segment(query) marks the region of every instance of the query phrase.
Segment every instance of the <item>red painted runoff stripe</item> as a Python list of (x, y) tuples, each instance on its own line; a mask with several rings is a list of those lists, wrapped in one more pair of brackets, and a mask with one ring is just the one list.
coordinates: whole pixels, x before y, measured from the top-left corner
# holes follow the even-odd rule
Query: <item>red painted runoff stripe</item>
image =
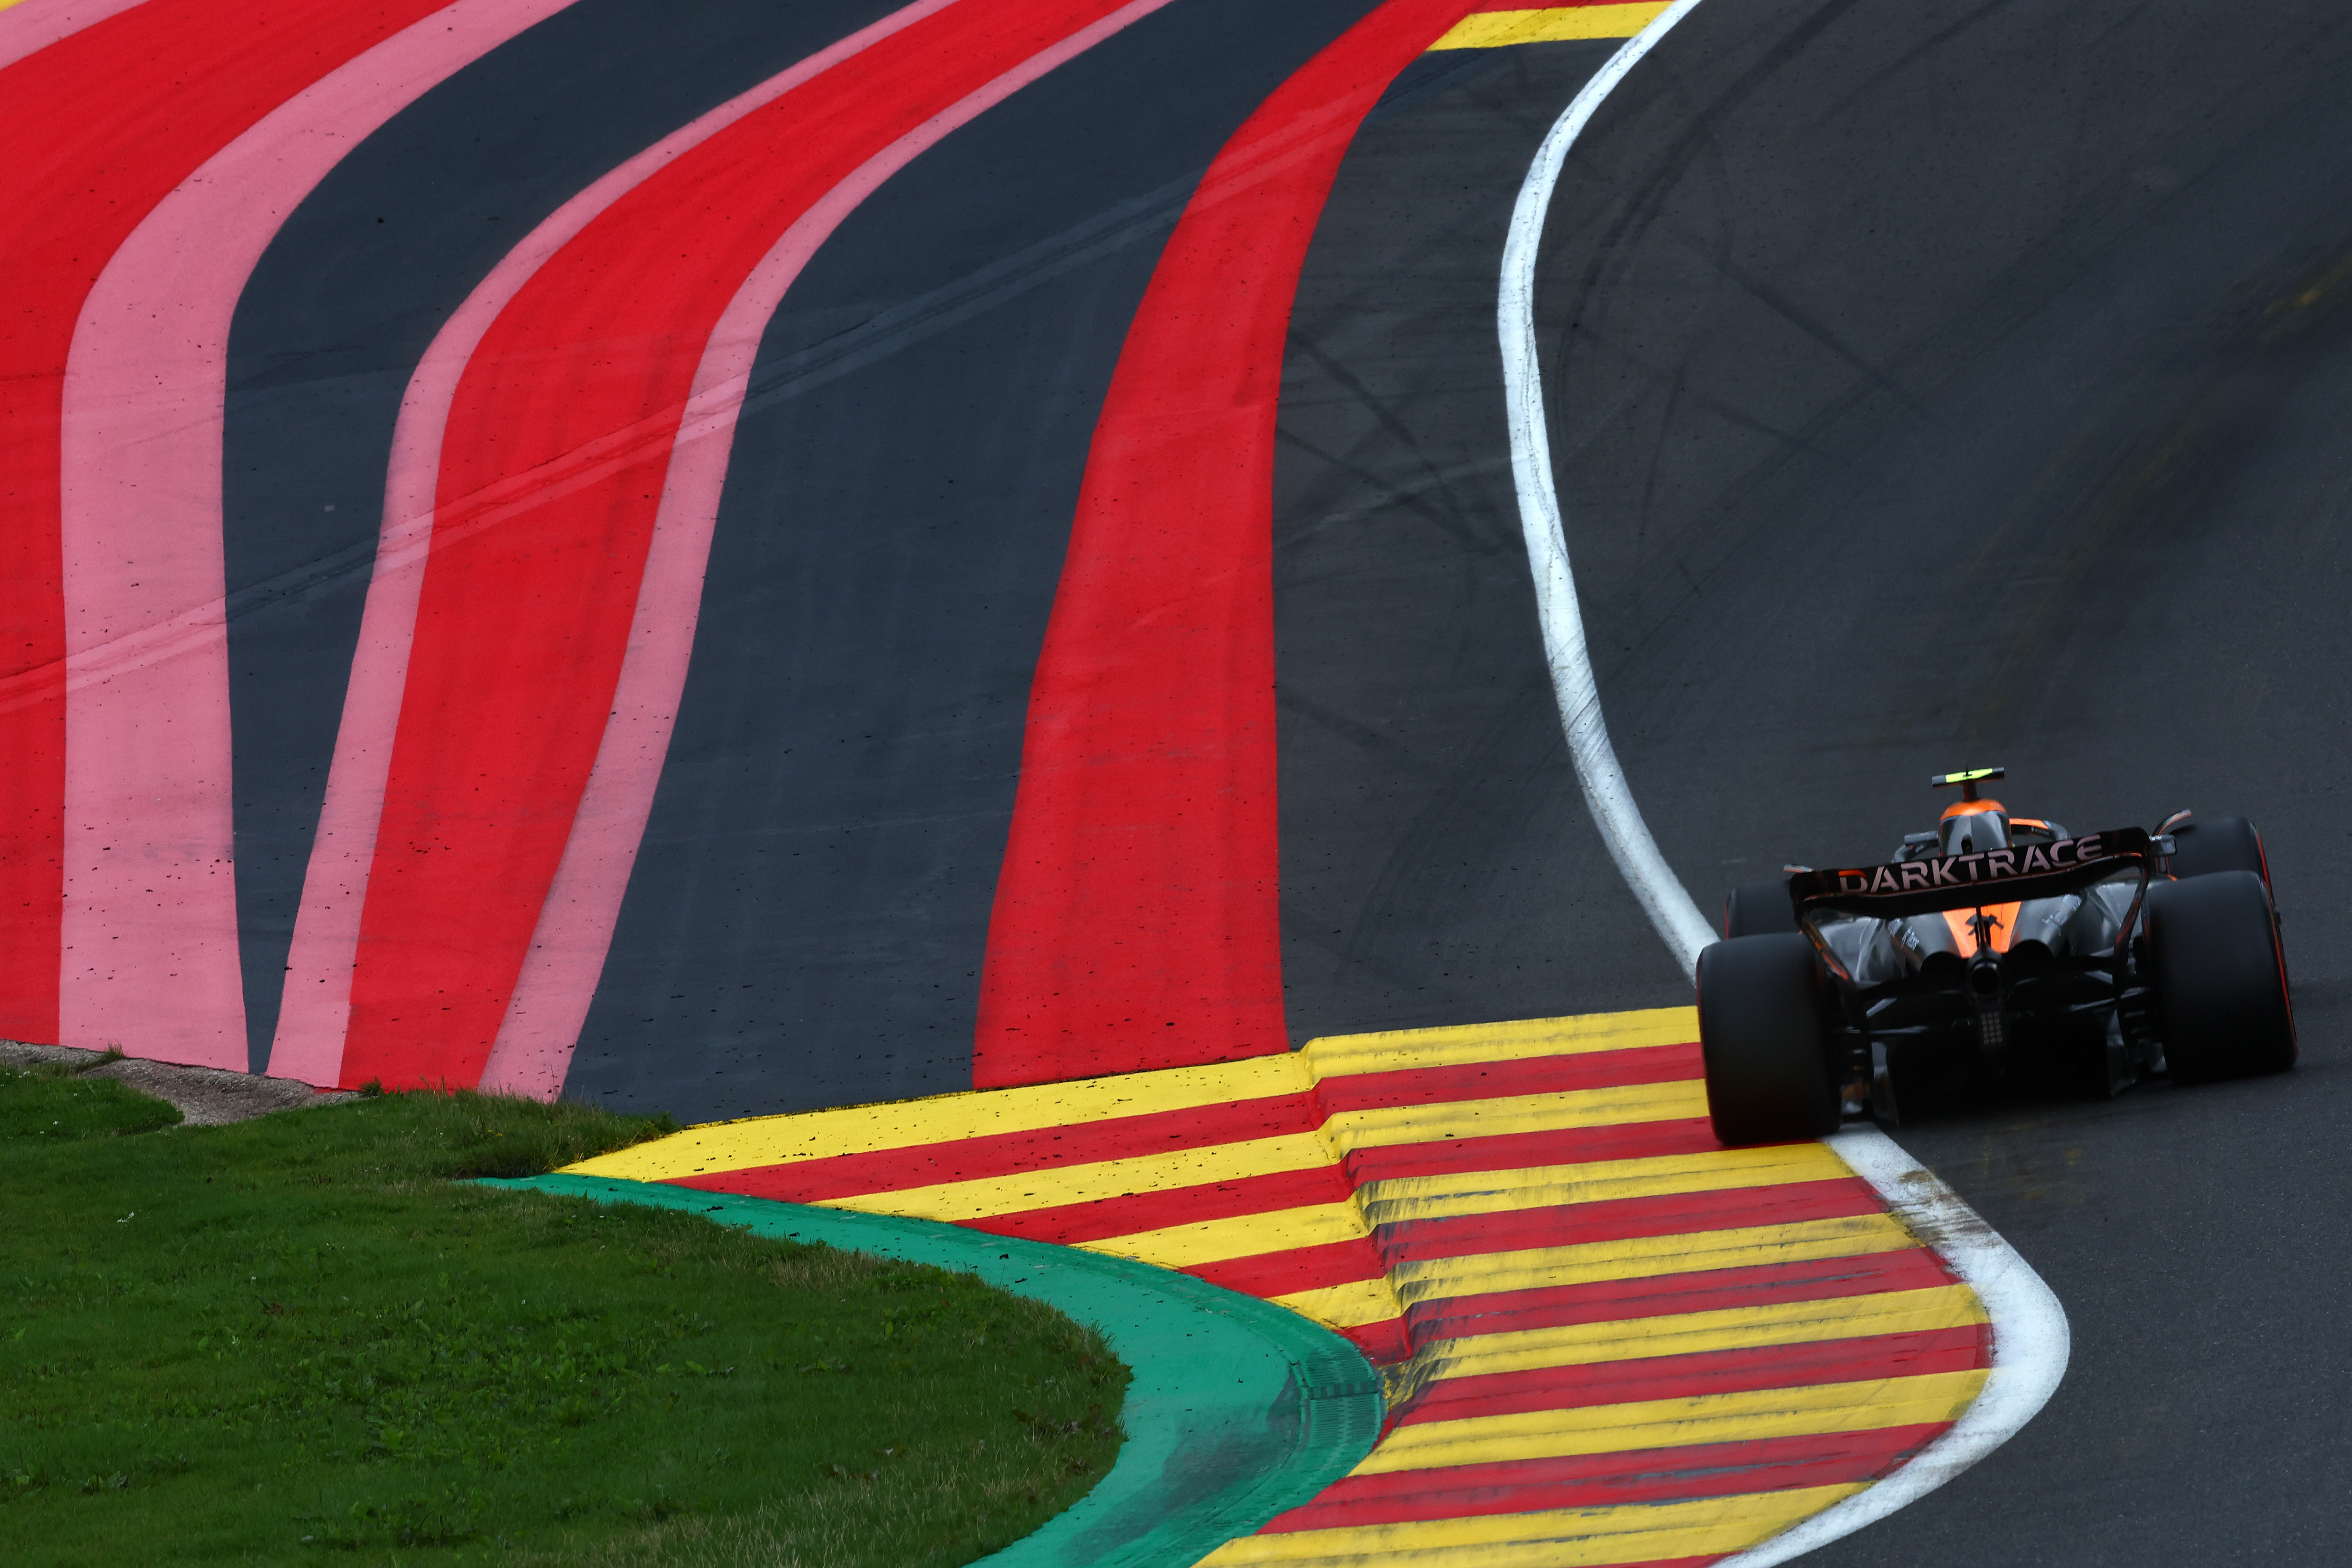
[(1549, 1510), (1650, 1503), (1869, 1480), (1911, 1457), (1948, 1428), (1943, 1423), (1722, 1444), (1482, 1464), (1342, 1478), (1311, 1502), (1276, 1517), (1261, 1530), (1261, 1534)]
[(1352, 1239), (1223, 1260), (1184, 1268), (1181, 1271), (1230, 1289), (1265, 1298), (1381, 1279), (1386, 1270), (1369, 1239)]
[(1410, 1307), (1406, 1317), (1419, 1341), (1778, 1303), (1831, 1300), (1889, 1291), (1926, 1289), (1959, 1282), (1940, 1258), (1925, 1247), (1907, 1247), (1884, 1253), (1639, 1278), (1452, 1298)]
[(1377, 1365), (1390, 1365), (1408, 1360), (1412, 1352), (1412, 1344), (1402, 1321), (1393, 1319), (1373, 1323), (1349, 1327), (1326, 1325), (1355, 1345), (1367, 1358)]
[(673, 1184), (782, 1201), (812, 1203), (1191, 1149), (1307, 1131), (1316, 1126), (1311, 1098), (1303, 1092), (1054, 1127), (674, 1178)]
[(1392, 78), (1461, 17), (1463, 0), (1390, 0), (1293, 74), (1225, 143), (1171, 236), (1127, 339), (1093, 438), (1066, 562), (1030, 698), (1016, 802), (990, 925), (974, 1050), (974, 1085), (986, 1088), (1268, 1054), (1287, 1049), (1279, 952), (1271, 552), (1273, 456), (1283, 350), (1299, 270), (1334, 175), (1358, 125)]
[(9, 304), (0, 329), (0, 490), (9, 512), (0, 541), (0, 1036), (42, 1042), (58, 1038), (65, 865), (67, 626), (59, 463), (64, 375), (88, 291), (122, 241), (178, 184), (281, 102), (438, 6), (439, 0), (397, 0), (360, 7), (337, 0), (152, 0), (58, 39), (0, 72), (0, 277), (8, 279)]
[(1161, 1228), (1171, 1225), (1273, 1213), (1290, 1208), (1347, 1202), (1353, 1190), (1337, 1167), (1325, 1166), (1035, 1209), (968, 1221), (969, 1226), (992, 1234), (1072, 1245)]
[(1801, 1387), (1974, 1370), (1986, 1364), (1990, 1332), (1985, 1325), (1972, 1324), (1945, 1329), (1724, 1350), (1444, 1379), (1426, 1385), (1418, 1398), (1391, 1419), (1398, 1425), (1748, 1391)]
[(1327, 1113), (1391, 1106), (1427, 1104), (1684, 1080), (1699, 1077), (1702, 1070), (1696, 1046), (1675, 1045), (1333, 1077), (1319, 1082), (1316, 1096)]
[(1519, 1211), (1499, 1211), (1381, 1226), (1377, 1231), (1383, 1251), (1394, 1261), (1465, 1257), (1521, 1249), (1879, 1214), (1885, 1204), (1864, 1180), (1850, 1177), (1825, 1181), (1635, 1197)]
[(1378, 1181), (1710, 1152), (1721, 1149), (1706, 1119), (1694, 1119), (1591, 1128), (1565, 1128), (1534, 1132), (1367, 1148), (1350, 1152), (1343, 1162), (1351, 1178), (1360, 1184)]
[(1118, 0), (964, 0), (927, 16), (684, 151), (657, 175), (621, 195), (534, 274), (485, 333), (457, 386), (442, 447), (433, 532), (357, 945), (342, 1081), (473, 1084), (497, 1039), (611, 715), (676, 436), (713, 328), (751, 272), (791, 226), (883, 150), (1047, 47), (1121, 8)]

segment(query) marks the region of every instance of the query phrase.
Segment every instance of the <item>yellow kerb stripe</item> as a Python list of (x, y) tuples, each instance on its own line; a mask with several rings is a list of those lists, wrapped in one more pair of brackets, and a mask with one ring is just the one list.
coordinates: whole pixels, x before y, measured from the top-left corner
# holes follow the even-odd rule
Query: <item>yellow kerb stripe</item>
[(1080, 1244), (1084, 1248), (1174, 1268), (1369, 1237), (1352, 1204), (1342, 1202), (1177, 1226)]
[(1824, 1144), (1813, 1142), (1502, 1171), (1384, 1180), (1365, 1184), (1360, 1194), (1371, 1224), (1523, 1210), (1572, 1204), (1837, 1179), (1853, 1174), (1850, 1168)]
[(1440, 1379), (1773, 1345), (1819, 1342), (1874, 1335), (1925, 1331), (1984, 1323), (1987, 1318), (1974, 1292), (1963, 1284), (1815, 1301), (1791, 1302), (1557, 1327), (1456, 1339), (1432, 1344), (1423, 1352)]
[(1430, 47), (1433, 50), (1489, 47), (1540, 42), (1631, 37), (1669, 7), (1665, 0), (1654, 3), (1599, 5), (1480, 13), (1467, 17)]
[(1880, 1214), (1772, 1226), (1741, 1227), (1447, 1258), (1401, 1261), (1391, 1271), (1400, 1300), (1409, 1306), (1426, 1300), (1584, 1283), (1881, 1253), (1919, 1245), (1894, 1217)]
[(1306, 1090), (1310, 1085), (1305, 1065), (1294, 1052), (1241, 1061), (1047, 1085), (946, 1095), (921, 1100), (708, 1124), (565, 1168), (567, 1173), (651, 1182), (833, 1156), (929, 1145), (984, 1135), (1045, 1131), (1114, 1118), (1199, 1108)]
[(1715, 1556), (1754, 1546), (1863, 1489), (1858, 1485), (1839, 1485), (1662, 1503), (1456, 1518), (1241, 1537), (1202, 1558), (1198, 1568), (1238, 1568), (1256, 1564), (1284, 1564), (1290, 1568), (1363, 1568), (1370, 1563), (1411, 1563), (1413, 1568), (1591, 1568)]
[(1984, 1371), (1969, 1371), (1785, 1389), (1748, 1391), (1550, 1411), (1526, 1412), (1404, 1426), (1392, 1430), (1351, 1474), (1383, 1474), (1442, 1467), (1775, 1438), (1946, 1422), (1955, 1419), (1975, 1397), (1986, 1379)]
[(1699, 1038), (1695, 1007), (1677, 1007), (1546, 1019), (1323, 1037), (1309, 1041), (1301, 1050), (1318, 1079), (1365, 1073), (1475, 1064), (1696, 1042)]
[(1308, 1132), (825, 1201), (823, 1206), (955, 1222), (1286, 1172), (1330, 1167), (1329, 1151), (1318, 1134)]
[(1402, 1318), (1402, 1309), (1387, 1279), (1382, 1278), (1297, 1292), (1271, 1299), (1275, 1303), (1333, 1328), (1355, 1328)]
[(1615, 1124), (1704, 1117), (1708, 1111), (1702, 1080), (1692, 1079), (1425, 1105), (1385, 1107), (1338, 1113), (1326, 1121), (1325, 1133), (1342, 1154), (1357, 1149)]

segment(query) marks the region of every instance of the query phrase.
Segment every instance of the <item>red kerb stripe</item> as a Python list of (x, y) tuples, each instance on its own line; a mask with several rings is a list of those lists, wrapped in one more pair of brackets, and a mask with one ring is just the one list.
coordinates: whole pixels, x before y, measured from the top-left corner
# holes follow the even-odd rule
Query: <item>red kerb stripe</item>
[(1310, 1503), (1276, 1517), (1260, 1532), (1271, 1533), (1538, 1510), (1659, 1502), (1868, 1480), (1914, 1455), (1948, 1428), (1938, 1424), (1754, 1441), (1444, 1468), (1340, 1479)]
[(1351, 1191), (1337, 1167), (1324, 1166), (1179, 1188), (1039, 1208), (966, 1222), (971, 1227), (992, 1234), (1071, 1245), (1195, 1222), (1272, 1213), (1286, 1209), (1348, 1201)]
[(1359, 1185), (1374, 1181), (1706, 1152), (1721, 1149), (1706, 1118), (1460, 1139), (1360, 1149), (1348, 1154), (1343, 1163)]
[(1699, 1078), (1702, 1070), (1696, 1045), (1671, 1045), (1496, 1062), (1345, 1075), (1322, 1079), (1316, 1092), (1328, 1113), (1389, 1106), (1428, 1104), (1685, 1080)]
[(1989, 1364), (1990, 1336), (1983, 1324), (1801, 1343), (1751, 1347), (1443, 1379), (1426, 1385), (1416, 1399), (1391, 1417), (1392, 1426), (1729, 1393), (1858, 1382), (1979, 1369)]
[(1281, 991), (1271, 557), (1273, 458), (1284, 349), (1297, 277), (1329, 187), (1358, 125), (1393, 78), (1460, 17), (1463, 0), (1389, 0), (1286, 80), (1222, 148), (1165, 247), (1123, 348), (1091, 445), (1061, 581), (1031, 692), (1016, 801), (992, 915), (975, 1042), (974, 1085), (990, 1087), (1246, 1057), (1287, 1049)]
[(1309, 1095), (1297, 1093), (1048, 1128), (679, 1177), (675, 1184), (785, 1201), (812, 1203), (1217, 1145), (1314, 1131), (1314, 1108)]
[(1229, 1259), (1192, 1267), (1181, 1270), (1215, 1285), (1263, 1298), (1381, 1279), (1384, 1272), (1369, 1239), (1353, 1239)]
[(1375, 1233), (1391, 1262), (1469, 1256), (1539, 1247), (1852, 1216), (1884, 1212), (1885, 1203), (1865, 1181), (1849, 1178), (1690, 1194), (1665, 1194), (1382, 1225)]
[(1925, 1289), (1958, 1282), (1938, 1258), (1926, 1248), (1907, 1247), (1886, 1253), (1614, 1280), (1462, 1297), (1414, 1306), (1407, 1315), (1418, 1341), (1780, 1302), (1829, 1300), (1878, 1292)]

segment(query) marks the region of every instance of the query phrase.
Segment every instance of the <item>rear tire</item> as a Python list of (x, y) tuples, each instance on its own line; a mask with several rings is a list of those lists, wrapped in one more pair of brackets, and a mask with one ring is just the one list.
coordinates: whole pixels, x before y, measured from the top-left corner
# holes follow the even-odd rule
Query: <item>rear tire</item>
[(1811, 942), (1798, 934), (1760, 934), (1727, 939), (1700, 952), (1696, 976), (1701, 1040), (1711, 1119), (1717, 1140), (1731, 1145), (1791, 1142), (1819, 1137), (1836, 1131), (1841, 1120), (1840, 1095), (1831, 1068), (1824, 1018), (1822, 977)]
[(2171, 876), (2183, 880), (2231, 870), (2255, 872), (2267, 889), (2271, 885), (2266, 858), (2259, 833), (2246, 817), (2227, 816), (2189, 823), (2174, 830), (2176, 848), (2168, 864)]
[(1786, 880), (1745, 883), (1733, 890), (1725, 902), (1724, 934), (1727, 939), (1766, 934), (1798, 933), (1799, 929)]
[(2296, 1062), (2297, 1045), (2287, 978), (2271, 899), (2258, 874), (2243, 868), (2196, 874), (2190, 880), (2158, 883), (2149, 889), (2145, 918), (2167, 1061), (2175, 1082), (2188, 1084), (2284, 1070)]

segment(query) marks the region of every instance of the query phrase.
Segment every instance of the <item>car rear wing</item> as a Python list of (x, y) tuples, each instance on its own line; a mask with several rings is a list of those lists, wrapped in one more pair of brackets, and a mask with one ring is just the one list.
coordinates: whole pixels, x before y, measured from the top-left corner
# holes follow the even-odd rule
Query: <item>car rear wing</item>
[(1797, 919), (1822, 912), (1887, 918), (2064, 896), (2130, 872), (2138, 874), (2142, 892), (2173, 844), (2135, 826), (2054, 841), (1951, 856), (1933, 856), (1870, 867), (1800, 871), (1790, 876), (1788, 885)]

